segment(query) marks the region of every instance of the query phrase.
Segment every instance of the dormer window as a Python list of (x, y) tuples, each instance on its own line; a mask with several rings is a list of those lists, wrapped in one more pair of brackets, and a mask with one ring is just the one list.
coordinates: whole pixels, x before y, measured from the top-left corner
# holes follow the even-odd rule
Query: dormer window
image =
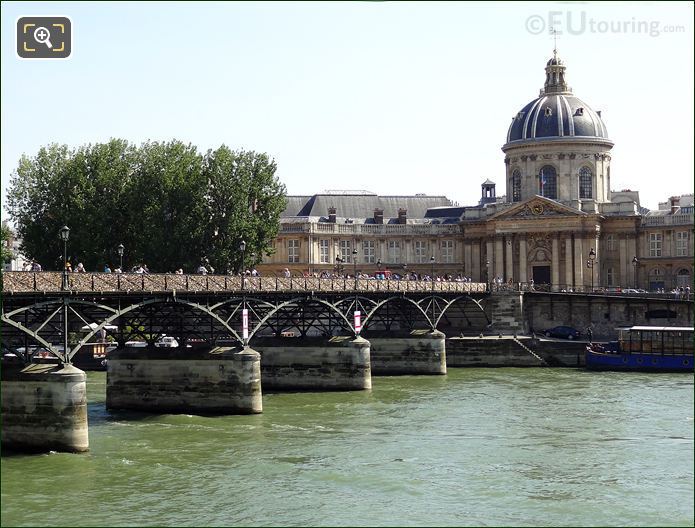
[(520, 111), (517, 115), (517, 119), (522, 120), (524, 116), (524, 112), (522, 111)]
[(544, 113), (545, 117), (549, 117), (552, 116), (552, 109), (549, 107), (545, 107), (545, 109)]
[(578, 107), (575, 112), (575, 116), (583, 116), (584, 110), (584, 108), (582, 107)]

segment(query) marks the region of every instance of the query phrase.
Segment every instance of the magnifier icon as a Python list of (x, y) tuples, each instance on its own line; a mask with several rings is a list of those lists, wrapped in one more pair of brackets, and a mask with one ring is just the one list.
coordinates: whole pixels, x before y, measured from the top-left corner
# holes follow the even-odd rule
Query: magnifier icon
[(50, 41), (50, 31), (44, 27), (37, 27), (34, 32), (34, 37), (37, 42), (46, 44), (46, 46), (50, 49), (53, 47)]

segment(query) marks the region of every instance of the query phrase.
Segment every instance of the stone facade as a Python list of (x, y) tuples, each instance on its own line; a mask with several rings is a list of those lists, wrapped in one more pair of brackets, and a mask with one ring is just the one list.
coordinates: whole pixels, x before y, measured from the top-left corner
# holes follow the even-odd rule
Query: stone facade
[(556, 52), (546, 65), (546, 81), (540, 95), (514, 116), (502, 149), (504, 153), (506, 196), (496, 197), (494, 181), (484, 181), (478, 205), (462, 208), (443, 197), (416, 196), (382, 197), (362, 192), (345, 192), (290, 198), (295, 207), (282, 216), (280, 234), (274, 242), (275, 252), (257, 267), (262, 274), (281, 275), (286, 267), (294, 276), (325, 272), (343, 274), (370, 273), (385, 269), (400, 274), (406, 272), (470, 277), (474, 282), (541, 283), (554, 291), (613, 288), (670, 289), (691, 285), (693, 274), (693, 196), (672, 197), (655, 212), (641, 208), (637, 191), (611, 191), (610, 170), (612, 143), (599, 113), (574, 96), (566, 81), (564, 64)]

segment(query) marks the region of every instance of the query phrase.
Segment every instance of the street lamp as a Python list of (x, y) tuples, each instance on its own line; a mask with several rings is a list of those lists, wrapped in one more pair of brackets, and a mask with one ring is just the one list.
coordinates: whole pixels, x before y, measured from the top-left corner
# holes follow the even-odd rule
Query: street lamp
[(592, 269), (591, 270), (591, 292), (593, 292), (594, 286), (594, 267), (596, 256), (596, 254), (594, 248), (591, 248), (589, 254), (589, 260), (587, 260), (587, 267)]
[(123, 270), (123, 260), (124, 248), (123, 244), (119, 244), (117, 248), (117, 250), (120, 260), (120, 267), (121, 273)]
[(241, 283), (242, 292), (244, 289), (244, 278), (245, 280), (244, 271), (245, 254), (246, 246), (246, 242), (242, 239), (239, 245), (239, 251), (240, 249), (242, 255), (240, 267)]
[(434, 295), (435, 283), (434, 270), (435, 258), (433, 255), (430, 257), (431, 267), (431, 273), (430, 277), (431, 281), (431, 287), (432, 297), (431, 301), (432, 309), (432, 331), (436, 330), (435, 311), (435, 304)]
[(65, 225), (59, 231), (60, 238), (63, 240), (64, 246), (64, 260), (63, 258), (64, 266), (63, 273), (62, 290), (68, 290), (69, 288), (68, 280), (67, 263), (67, 242), (69, 238), (70, 229)]
[(634, 278), (633, 280), (634, 284), (634, 288), (637, 289), (637, 283), (638, 285), (637, 278), (637, 270), (639, 265), (639, 261), (637, 257), (635, 255), (632, 260), (632, 263), (634, 272), (633, 274)]
[(430, 257), (431, 269), (431, 276), (430, 276), (432, 283), (432, 288), (431, 286), (432, 291), (434, 291), (434, 287), (435, 275), (434, 273), (435, 257), (433, 256)]
[(489, 275), (490, 259), (486, 260), (485, 276), (485, 280), (488, 285), (488, 288), (490, 288), (489, 277)]
[(358, 252), (356, 248), (352, 250), (353, 262), (353, 273), (355, 281), (355, 289), (356, 291), (358, 285), (357, 272), (357, 256)]

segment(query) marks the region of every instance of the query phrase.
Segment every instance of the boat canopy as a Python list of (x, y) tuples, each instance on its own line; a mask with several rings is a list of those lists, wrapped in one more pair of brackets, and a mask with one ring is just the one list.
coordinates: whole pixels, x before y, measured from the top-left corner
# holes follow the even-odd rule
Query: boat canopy
[(628, 327), (619, 327), (615, 330), (626, 331), (649, 331), (672, 332), (691, 332), (695, 331), (694, 327), (677, 327), (655, 326), (632, 326)]

